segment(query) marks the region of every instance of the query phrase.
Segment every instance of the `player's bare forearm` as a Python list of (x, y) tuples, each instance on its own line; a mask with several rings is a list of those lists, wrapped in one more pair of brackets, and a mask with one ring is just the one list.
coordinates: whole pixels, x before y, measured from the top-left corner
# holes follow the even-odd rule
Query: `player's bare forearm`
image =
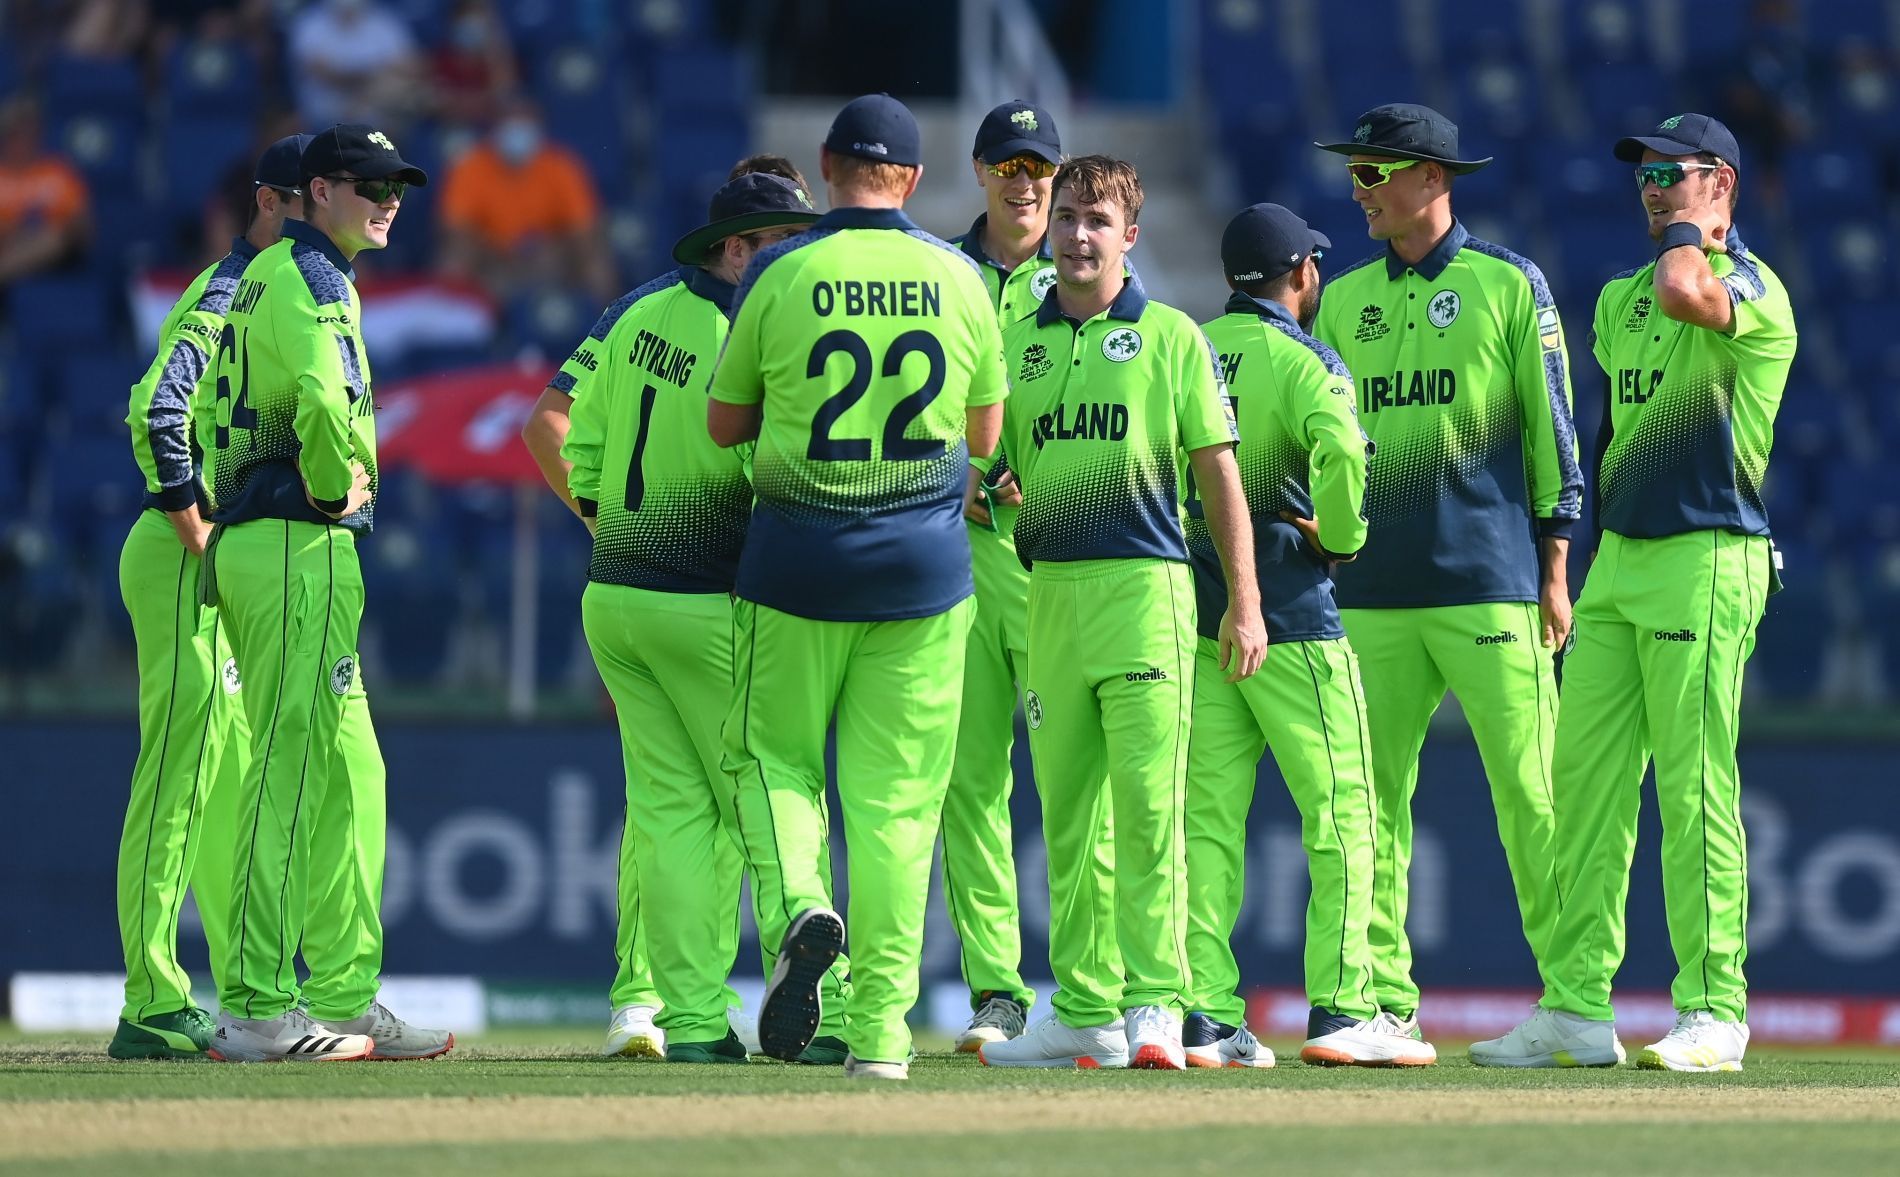
[(195, 502), (182, 509), (164, 512), (183, 546), (194, 556), (203, 556), (211, 527), (202, 518)]
[(1003, 405), (999, 404), (966, 407), (966, 438), (969, 452), (972, 457), (984, 458), (993, 456), (1000, 442), (1003, 414)]
[(552, 387), (544, 389), (531, 410), (521, 432), (523, 442), (531, 454), (549, 486), (569, 510), (579, 517), (582, 513), (569, 488), (570, 464), (560, 456), (570, 430), (570, 414), (574, 400)]
[(1253, 533), (1231, 443), (1191, 450), (1189, 456), (1199, 490), (1205, 518), (1218, 554), (1228, 588), (1229, 608), (1220, 625), (1220, 667), (1228, 672), (1227, 682), (1236, 682), (1255, 674), (1267, 654), (1268, 636), (1262, 615), (1255, 569)]
[(1561, 650), (1568, 640), (1572, 627), (1572, 606), (1567, 576), (1568, 538), (1547, 536), (1539, 540), (1542, 571), (1539, 604), (1543, 646)]
[(762, 428), (762, 406), (758, 404), (734, 404), (709, 397), (707, 414), (709, 435), (722, 449), (758, 440)]
[[(1684, 245), (1664, 249), (1657, 260), (1654, 282), (1658, 308), (1670, 319), (1725, 333), (1733, 323), (1733, 303), (1726, 286), (1716, 276), (1704, 248)], [(1686, 210), (1665, 230), (1666, 234), (1683, 225), (1694, 226), (1706, 247), (1725, 252), (1726, 218), (1718, 211), (1705, 206)]]

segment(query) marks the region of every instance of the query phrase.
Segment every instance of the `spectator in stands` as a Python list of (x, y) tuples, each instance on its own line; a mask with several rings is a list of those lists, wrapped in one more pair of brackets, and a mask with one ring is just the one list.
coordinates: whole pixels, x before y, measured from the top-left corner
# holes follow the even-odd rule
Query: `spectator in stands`
[(593, 295), (604, 299), (616, 292), (610, 252), (605, 242), (599, 196), (584, 164), (574, 153), (546, 138), (538, 110), (526, 98), (509, 97), (487, 136), (452, 164), (445, 179), (440, 211), (445, 233), (441, 262), (445, 274), (474, 279), (496, 294), (506, 294), (527, 286), (578, 281)]
[(431, 68), (435, 104), (444, 117), (481, 125), (491, 120), (503, 99), (517, 88), (518, 72), (504, 23), (490, 0), (459, 0), (447, 22), (447, 36), (433, 53)]
[(365, 123), (382, 126), (398, 123), (422, 100), (421, 71), (414, 42), (406, 23), (376, 0), (324, 0), (303, 10), (292, 20), (287, 45), (299, 110), (306, 127), (323, 128), (339, 123)]
[(127, 60), (145, 49), (149, 15), (145, 0), (82, 0), (71, 8), (71, 16), (62, 40), (65, 51), (75, 57), (103, 60)]
[(0, 286), (55, 267), (79, 255), (90, 236), (89, 199), (83, 178), (69, 161), (43, 149), (38, 108), (31, 98), (17, 95), (0, 104)]

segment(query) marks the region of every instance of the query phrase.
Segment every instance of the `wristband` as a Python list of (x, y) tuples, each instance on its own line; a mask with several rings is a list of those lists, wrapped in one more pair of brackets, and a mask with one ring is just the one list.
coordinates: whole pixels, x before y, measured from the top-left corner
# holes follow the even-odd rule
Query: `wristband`
[(996, 460), (994, 455), (980, 457), (972, 454), (968, 458), (969, 467), (986, 476)]
[(1658, 256), (1674, 248), (1689, 246), (1701, 249), (1704, 243), (1704, 235), (1699, 226), (1686, 222), (1677, 222), (1666, 226), (1658, 248)]

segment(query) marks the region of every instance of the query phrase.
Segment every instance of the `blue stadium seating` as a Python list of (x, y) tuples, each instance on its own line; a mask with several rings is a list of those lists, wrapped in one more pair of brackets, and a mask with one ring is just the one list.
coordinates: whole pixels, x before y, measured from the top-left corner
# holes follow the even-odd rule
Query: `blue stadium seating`
[(35, 348), (65, 348), (68, 356), (96, 345), (115, 325), (113, 292), (103, 279), (88, 272), (50, 274), (23, 279), (7, 288), (8, 316), (17, 338)]
[(55, 122), (73, 114), (99, 114), (133, 118), (139, 117), (147, 105), (141, 74), (136, 63), (130, 60), (102, 60), (61, 54), (48, 62), (41, 75), (46, 112)]
[(255, 102), (260, 79), (260, 65), (241, 41), (181, 40), (168, 55), (162, 74), (165, 99), (171, 115), (224, 115), (246, 109)]
[(160, 157), (163, 162), (164, 208), (171, 217), (190, 220), (194, 225), (219, 178), (232, 166), (251, 158), (255, 132), (249, 112), (242, 110), (178, 115), (168, 121), (160, 134)]
[(597, 185), (604, 191), (618, 190), (626, 181), (629, 142), (625, 113), (628, 99), (623, 86), (624, 73), (613, 59), (599, 49), (583, 44), (568, 44), (550, 51), (533, 77), (533, 92), (541, 107), (548, 133), (577, 152), (585, 160)]

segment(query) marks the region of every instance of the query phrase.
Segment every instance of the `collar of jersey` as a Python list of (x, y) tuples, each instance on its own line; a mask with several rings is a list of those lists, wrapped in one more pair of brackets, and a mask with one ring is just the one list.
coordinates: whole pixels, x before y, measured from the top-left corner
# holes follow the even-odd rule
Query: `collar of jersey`
[(1409, 263), (1399, 256), (1388, 243), (1386, 254), (1386, 266), (1389, 280), (1397, 280), (1411, 269), (1429, 281), (1435, 281), (1469, 240), (1469, 234), (1458, 220), (1454, 219), (1453, 227), (1435, 247), (1416, 263)]
[(1298, 329), (1300, 324), (1288, 309), (1277, 301), (1258, 299), (1239, 291), (1234, 291), (1223, 308), (1226, 313), (1253, 314), (1263, 319), (1272, 320), (1280, 324)]
[(914, 231), (920, 229), (902, 209), (866, 208), (846, 206), (832, 209), (807, 228), (807, 232), (822, 232), (857, 229), (878, 229)]
[(283, 236), (288, 239), (308, 245), (319, 250), (345, 277), (353, 282), (354, 272), (349, 260), (345, 258), (326, 234), (303, 221), (295, 219), (285, 219), (283, 227)]
[(241, 235), (233, 239), (230, 253), (235, 256), (247, 262), (257, 256), (260, 251), (245, 237)]
[(736, 294), (736, 287), (717, 278), (701, 267), (695, 266), (682, 266), (681, 271), (683, 282), (692, 293), (715, 304), (730, 318), (732, 313), (733, 300)]
[[(1139, 321), (1149, 302), (1137, 272), (1131, 265), (1124, 263), (1125, 283), (1124, 288), (1103, 314), (1109, 318), (1132, 322)], [(1078, 328), (1082, 324), (1062, 312), (1057, 295), (1057, 284), (1052, 284), (1038, 308), (1036, 314), (1038, 327), (1049, 327), (1060, 321), (1066, 320)]]
[[(987, 211), (977, 217), (964, 237), (960, 238), (957, 243), (966, 255), (981, 264), (991, 266), (1000, 270), (1002, 265), (989, 257), (982, 247), (981, 240), (983, 232), (987, 226)], [(1040, 241), (1036, 256), (1046, 260), (1052, 260), (1052, 250), (1046, 232)]]

